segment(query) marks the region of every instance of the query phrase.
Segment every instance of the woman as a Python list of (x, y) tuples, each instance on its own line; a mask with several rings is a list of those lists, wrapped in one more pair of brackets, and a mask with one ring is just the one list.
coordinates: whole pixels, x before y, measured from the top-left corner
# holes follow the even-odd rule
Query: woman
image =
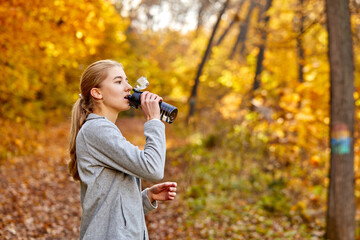
[(173, 200), (176, 194), (176, 183), (172, 182), (161, 183), (141, 191), (141, 179), (152, 181), (158, 181), (163, 178), (165, 162), (166, 145), (165, 140), (165, 126), (160, 120), (160, 113), (159, 102), (162, 98), (149, 92), (144, 92), (141, 96), (141, 106), (147, 121), (144, 125), (144, 133), (146, 140), (144, 150), (140, 150), (125, 139), (115, 124), (119, 112), (129, 110), (129, 102), (126, 98), (130, 93), (132, 88), (120, 63), (110, 60), (103, 60), (91, 64), (84, 72), (81, 78), (81, 95), (74, 105), (72, 113), (69, 151), (71, 159), (68, 166), (71, 174), (75, 180), (79, 180), (81, 184), (81, 194), (82, 214), (80, 230), (80, 239), (148, 239), (144, 215), (157, 207), (157, 201)]

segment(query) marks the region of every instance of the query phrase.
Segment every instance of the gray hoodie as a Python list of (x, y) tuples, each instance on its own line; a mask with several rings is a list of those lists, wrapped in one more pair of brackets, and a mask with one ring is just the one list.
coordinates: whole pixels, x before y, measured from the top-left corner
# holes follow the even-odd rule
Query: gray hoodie
[(111, 122), (104, 117), (94, 114), (89, 114), (86, 121), (81, 128), (76, 139), (76, 153), (81, 185), (81, 194), (82, 214), (80, 230), (80, 239), (92, 240), (119, 239), (139, 240), (148, 239), (147, 231), (144, 214), (158, 207), (156, 202), (151, 203), (147, 195), (147, 189), (141, 191), (141, 178), (152, 182), (162, 180), (164, 173), (166, 146), (165, 135), (165, 125), (159, 120), (150, 120), (144, 124), (144, 133), (146, 140), (144, 150), (140, 150), (125, 139), (116, 125)]

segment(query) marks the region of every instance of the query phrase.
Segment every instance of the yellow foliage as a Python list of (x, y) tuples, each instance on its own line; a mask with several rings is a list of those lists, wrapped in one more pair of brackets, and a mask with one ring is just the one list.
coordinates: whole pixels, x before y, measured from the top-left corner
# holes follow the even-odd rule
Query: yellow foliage
[(237, 94), (228, 94), (221, 100), (221, 104), (222, 106), (220, 109), (220, 111), (223, 117), (229, 119), (236, 119), (234, 118), (238, 117), (238, 110), (242, 101), (241, 96)]
[(116, 15), (112, 5), (108, 2), (100, 0), (87, 1), (83, 0), (77, 1), (64, 0), (35, 2), (22, 0), (24, 1), (1, 1), (0, 6), (0, 20), (1, 24), (0, 39), (1, 52), (0, 61), (0, 70), (2, 74), (0, 78), (0, 100), (5, 103), (0, 108), (3, 117), (11, 119), (17, 116), (27, 116), (31, 115), (41, 121), (41, 112), (55, 108), (68, 106), (70, 102), (67, 98), (69, 92), (64, 89), (72, 89), (74, 84), (78, 82), (78, 78), (72, 83), (64, 78), (69, 71), (80, 71), (79, 64), (85, 57), (95, 54), (97, 49), (105, 40), (105, 28), (108, 23), (118, 21), (118, 25), (124, 24), (120, 17)]

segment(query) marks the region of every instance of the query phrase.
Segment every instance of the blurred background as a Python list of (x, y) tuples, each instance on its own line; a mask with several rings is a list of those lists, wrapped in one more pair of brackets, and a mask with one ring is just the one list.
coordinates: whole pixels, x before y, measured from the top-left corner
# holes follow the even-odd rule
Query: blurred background
[[(68, 137), (71, 107), (78, 97), (80, 76), (88, 64), (101, 59), (113, 59), (122, 63), (131, 85), (141, 76), (146, 76), (150, 83), (149, 89), (180, 110), (175, 123), (166, 125), (168, 146), (165, 180), (179, 182), (177, 201), (163, 204), (146, 218), (151, 239), (322, 239), (325, 233), (330, 157), (329, 137), (330, 111), (330, 69), (328, 55), (328, 36), (325, 0), (234, 0), (230, 1), (198, 0), (144, 0), (140, 1), (100, 0), (0, 0), (0, 176), (0, 239), (78, 239), (81, 211), (78, 183), (72, 181), (66, 170)], [(358, 139), (360, 114), (360, 57), (360, 1), (349, 1), (355, 67), (354, 74), (355, 94), (354, 158), (356, 213), (356, 237), (360, 238), (360, 187), (359, 183), (360, 147)], [(126, 137), (141, 146), (144, 140), (142, 134), (143, 117), (141, 111), (131, 110), (121, 115), (117, 124)]]

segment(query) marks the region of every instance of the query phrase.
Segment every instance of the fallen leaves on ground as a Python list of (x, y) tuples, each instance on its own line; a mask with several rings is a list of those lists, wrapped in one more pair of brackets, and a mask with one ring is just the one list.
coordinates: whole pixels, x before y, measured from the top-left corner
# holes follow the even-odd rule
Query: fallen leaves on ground
[[(69, 123), (65, 123), (55, 126), (48, 126), (38, 131), (36, 149), (30, 154), (15, 157), (2, 161), (0, 165), (0, 239), (78, 239), (81, 215), (80, 194), (79, 183), (73, 181), (67, 171), (66, 163), (68, 159), (67, 144), (69, 129)], [(149, 231), (153, 239), (166, 239), (166, 236), (171, 236), (177, 223), (184, 220), (181, 216), (182, 211), (179, 202), (175, 201), (159, 204), (159, 209), (155, 210), (147, 218)], [(143, 120), (133, 119), (122, 118), (117, 123), (123, 133), (129, 140), (141, 147), (145, 141), (143, 134)], [(144, 183), (145, 187), (151, 183)]]

